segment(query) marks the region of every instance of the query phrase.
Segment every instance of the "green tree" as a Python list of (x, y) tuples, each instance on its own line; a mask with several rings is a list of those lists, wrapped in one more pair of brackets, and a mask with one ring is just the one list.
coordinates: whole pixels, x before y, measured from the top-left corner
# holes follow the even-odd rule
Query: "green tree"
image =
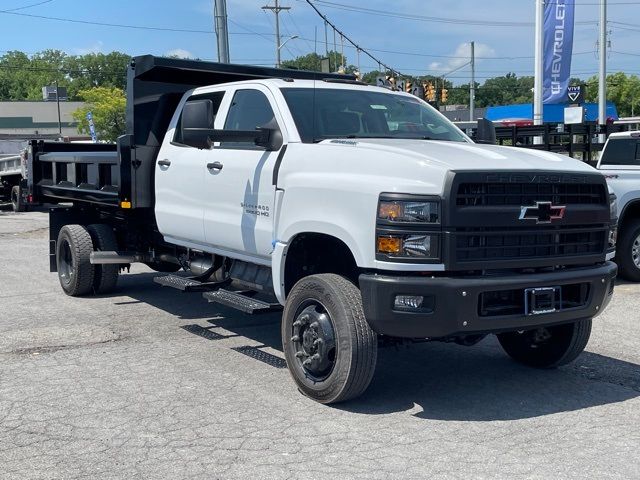
[(533, 100), (533, 91), (534, 81), (533, 77), (518, 77), (513, 73), (509, 73), (504, 76), (487, 79), (476, 91), (476, 105), (479, 107), (485, 107), (493, 105), (504, 105), (524, 103), (531, 103)]
[(97, 86), (110, 87), (124, 89), (126, 82), (126, 68), (131, 56), (118, 52), (112, 52), (108, 54), (90, 54), (78, 56), (70, 55), (58, 50), (45, 50), (29, 56), (19, 51), (7, 52), (0, 56), (0, 100), (42, 100), (42, 87), (57, 84), (61, 87), (66, 87), (71, 100), (79, 100), (79, 92)]
[(89, 125), (86, 116), (89, 111), (92, 114), (98, 140), (113, 142), (121, 135), (125, 133), (125, 114), (126, 100), (124, 91), (117, 88), (109, 87), (96, 87), (78, 92), (79, 97), (86, 102), (84, 106), (73, 112), (74, 119), (79, 122), (79, 132), (83, 134), (89, 134)]
[(126, 70), (131, 58), (129, 55), (115, 51), (108, 54), (96, 53), (92, 53), (80, 56), (66, 57), (63, 67), (71, 80), (69, 95), (74, 98), (78, 96), (80, 91), (96, 87), (102, 87), (115, 88), (123, 90), (126, 88)]
[[(607, 100), (611, 101), (616, 104), (619, 116), (625, 116), (638, 115), (640, 111), (640, 78), (634, 75), (629, 76), (622, 72), (617, 72), (607, 76), (606, 82), (607, 86)], [(599, 81), (597, 76), (593, 76), (587, 81), (586, 100), (592, 102), (598, 102)]]
[[(302, 70), (317, 71), (321, 71), (321, 62), (323, 58), (328, 58), (324, 55), (320, 55), (316, 53), (309, 53), (309, 54), (297, 57), (291, 60), (286, 60), (281, 63), (282, 68), (286, 68)], [(330, 51), (328, 56), (330, 63), (330, 71), (336, 72), (343, 63), (345, 66), (345, 73), (353, 73), (357, 70), (356, 66), (348, 64), (346, 56), (342, 57), (340, 52), (334, 51)]]

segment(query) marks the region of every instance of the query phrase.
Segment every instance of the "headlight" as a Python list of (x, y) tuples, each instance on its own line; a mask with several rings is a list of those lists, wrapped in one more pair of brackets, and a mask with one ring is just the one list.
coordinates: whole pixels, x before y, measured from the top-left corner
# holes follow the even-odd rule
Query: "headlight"
[(612, 219), (616, 219), (618, 214), (617, 207), (617, 196), (613, 193), (612, 192), (609, 196), (610, 204), (610, 218)]
[(433, 196), (392, 193), (382, 193), (378, 203), (376, 234), (376, 259), (383, 261), (426, 263), (439, 263), (441, 255), (441, 197)]
[(380, 233), (377, 238), (377, 253), (383, 255), (393, 258), (439, 259), (439, 234), (392, 234)]
[(401, 224), (405, 223), (440, 224), (440, 206), (439, 201), (419, 201), (391, 200), (383, 199), (379, 202), (378, 215), (378, 219), (389, 222)]

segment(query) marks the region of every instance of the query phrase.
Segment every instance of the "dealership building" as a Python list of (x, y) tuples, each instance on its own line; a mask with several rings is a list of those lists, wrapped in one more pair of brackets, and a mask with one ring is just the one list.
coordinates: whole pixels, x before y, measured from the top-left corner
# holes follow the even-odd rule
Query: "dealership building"
[(73, 112), (85, 104), (71, 101), (60, 102), (60, 119), (58, 115), (58, 103), (49, 101), (5, 101), (0, 103), (0, 135), (5, 134), (27, 137), (37, 135), (58, 134), (61, 130), (62, 136), (74, 136), (78, 134), (78, 123), (72, 117)]

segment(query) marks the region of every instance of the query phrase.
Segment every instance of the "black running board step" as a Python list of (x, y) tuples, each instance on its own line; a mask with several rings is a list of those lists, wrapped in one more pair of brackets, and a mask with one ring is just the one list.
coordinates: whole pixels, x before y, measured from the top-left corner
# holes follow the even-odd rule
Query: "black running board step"
[(215, 291), (203, 293), (203, 297), (209, 301), (216, 303), (247, 313), (252, 314), (265, 313), (282, 310), (282, 306), (278, 303), (269, 303), (243, 294), (239, 292), (235, 292), (223, 289), (219, 289)]
[(164, 286), (174, 288), (184, 292), (200, 292), (220, 288), (222, 282), (201, 282), (191, 277), (180, 276), (176, 275), (168, 275), (164, 276), (160, 276), (154, 277), (154, 282)]

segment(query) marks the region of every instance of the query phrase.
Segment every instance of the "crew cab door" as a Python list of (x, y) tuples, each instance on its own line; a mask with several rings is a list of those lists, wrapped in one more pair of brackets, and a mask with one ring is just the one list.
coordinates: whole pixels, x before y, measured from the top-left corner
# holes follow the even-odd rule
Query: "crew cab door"
[[(210, 151), (209, 167), (205, 175), (204, 226), (206, 242), (220, 253), (224, 253), (239, 258), (248, 257), (253, 260), (267, 263), (273, 249), (274, 211), (276, 191), (272, 175), (280, 151), (269, 151), (250, 142), (221, 142)], [(230, 99), (224, 123), (220, 128), (227, 130), (252, 130), (267, 125), (281, 129), (283, 124), (271, 92), (261, 85), (245, 85), (226, 92)]]
[[(171, 126), (159, 153), (155, 170), (155, 214), (159, 230), (167, 240), (177, 244), (196, 247), (206, 244), (203, 219), (204, 213), (206, 163), (209, 161), (210, 150), (198, 148), (184, 144), (181, 121), (182, 113), (175, 122), (173, 135), (171, 135)], [(190, 101), (208, 99), (213, 103), (211, 123), (212, 126), (224, 96), (224, 90), (210, 93), (193, 95), (186, 100)]]

